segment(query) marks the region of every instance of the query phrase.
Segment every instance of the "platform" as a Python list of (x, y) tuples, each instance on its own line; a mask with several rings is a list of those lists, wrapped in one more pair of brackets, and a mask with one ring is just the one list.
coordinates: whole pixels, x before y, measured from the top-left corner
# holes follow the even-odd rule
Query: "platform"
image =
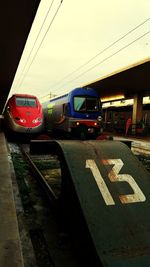
[(150, 134), (146, 135), (148, 136), (134, 135), (126, 135), (122, 133), (119, 133), (119, 134), (115, 132), (104, 131), (103, 134), (105, 136), (110, 137), (114, 137), (115, 140), (118, 140), (124, 138), (125, 140), (138, 141), (149, 143), (150, 143)]
[(3, 267), (22, 267), (24, 266), (21, 248), (17, 218), (14, 199), (13, 195), (13, 191), (10, 166), (8, 158), (8, 152), (5, 138), (4, 133), (0, 132), (0, 187), (0, 266)]

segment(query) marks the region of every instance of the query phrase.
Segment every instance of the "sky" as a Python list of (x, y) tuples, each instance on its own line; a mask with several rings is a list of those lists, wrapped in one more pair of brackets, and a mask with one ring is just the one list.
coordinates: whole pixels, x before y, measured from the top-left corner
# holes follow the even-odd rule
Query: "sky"
[(62, 0), (41, 0), (40, 4), (21, 58), (9, 96), (15, 93), (26, 93), (35, 95), (42, 101), (46, 100), (49, 96), (58, 95), (68, 92), (72, 89), (89, 83), (113, 72), (142, 60), (150, 57), (150, 0)]

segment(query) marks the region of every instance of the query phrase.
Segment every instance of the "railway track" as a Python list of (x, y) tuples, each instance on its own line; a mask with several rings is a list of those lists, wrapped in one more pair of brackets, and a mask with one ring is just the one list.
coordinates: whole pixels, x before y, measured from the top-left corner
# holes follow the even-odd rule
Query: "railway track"
[[(83, 259), (68, 233), (64, 226), (64, 218), (59, 214), (62, 214), (59, 209), (59, 198), (61, 183), (60, 167), (58, 159), (50, 155), (48, 156), (41, 155), (30, 157), (29, 152), (29, 145), (18, 146), (15, 144), (9, 144), (12, 159), (16, 176), (16, 183), (21, 200), (18, 205), (18, 199), (16, 204), (22, 247), (25, 267), (33, 266), (41, 267), (45, 266), (49, 267), (79, 267), (84, 265), (88, 266), (85, 259)], [(22, 202), (22, 209), (19, 208)]]
[(150, 172), (150, 143), (148, 143), (135, 141), (133, 142), (132, 143), (131, 149), (132, 151), (138, 158), (142, 163), (146, 169)]
[[(19, 189), (19, 191), (23, 208), (18, 210), (18, 216), (19, 226), (23, 247), (23, 253), (25, 261), (25, 267), (31, 266), (40, 267), (46, 266), (55, 267), (76, 267), (85, 266), (89, 267), (84, 256), (79, 253), (79, 249), (82, 252), (82, 248), (77, 249), (77, 248), (64, 225), (65, 223), (62, 212), (60, 209), (59, 201), (61, 194), (61, 172), (59, 159), (55, 156), (49, 155), (30, 155), (29, 149), (29, 145), (23, 145), (19, 146), (15, 144), (11, 144), (9, 145), (16, 174), (16, 183)], [(138, 145), (138, 143), (134, 143), (131, 148), (133, 152), (140, 160), (145, 167), (150, 171), (150, 159), (147, 148), (145, 150)], [(16, 203), (17, 210), (21, 204)]]
[(128, 139), (120, 137), (115, 137), (114, 140), (118, 141), (122, 141), (129, 142), (127, 141), (131, 142), (131, 150), (136, 157), (137, 155), (137, 157), (142, 163), (147, 170), (150, 171), (150, 144), (149, 142), (139, 141), (140, 140), (135, 141), (135, 139)]
[(133, 141), (132, 144), (132, 150), (134, 154), (140, 154), (148, 156), (150, 156), (150, 143), (143, 142)]

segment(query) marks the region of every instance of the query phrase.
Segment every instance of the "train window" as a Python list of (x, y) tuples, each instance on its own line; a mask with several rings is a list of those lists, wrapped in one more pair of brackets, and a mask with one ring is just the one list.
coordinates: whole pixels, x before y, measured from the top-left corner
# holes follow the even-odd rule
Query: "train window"
[(81, 112), (86, 111), (86, 112), (93, 111), (91, 112), (95, 111), (98, 111), (99, 107), (99, 103), (97, 98), (83, 97), (74, 97), (74, 110), (77, 111), (83, 111)]
[(66, 104), (63, 104), (63, 113), (64, 115), (68, 115), (69, 114), (68, 103), (64, 103)]
[(75, 111), (85, 111), (86, 105), (85, 104), (86, 98), (84, 97), (74, 97), (74, 107)]
[(89, 111), (98, 111), (98, 99), (96, 98), (87, 98), (86, 101), (86, 110)]
[(36, 101), (36, 99), (34, 98), (30, 98), (16, 97), (16, 106), (23, 106), (32, 107), (36, 107), (37, 106)]

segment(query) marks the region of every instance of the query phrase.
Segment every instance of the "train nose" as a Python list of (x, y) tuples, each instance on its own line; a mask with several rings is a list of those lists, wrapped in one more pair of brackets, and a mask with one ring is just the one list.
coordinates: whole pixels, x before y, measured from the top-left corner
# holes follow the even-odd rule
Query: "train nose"
[(28, 111), (27, 110), (26, 115), (31, 115), (31, 113), (32, 112)]

